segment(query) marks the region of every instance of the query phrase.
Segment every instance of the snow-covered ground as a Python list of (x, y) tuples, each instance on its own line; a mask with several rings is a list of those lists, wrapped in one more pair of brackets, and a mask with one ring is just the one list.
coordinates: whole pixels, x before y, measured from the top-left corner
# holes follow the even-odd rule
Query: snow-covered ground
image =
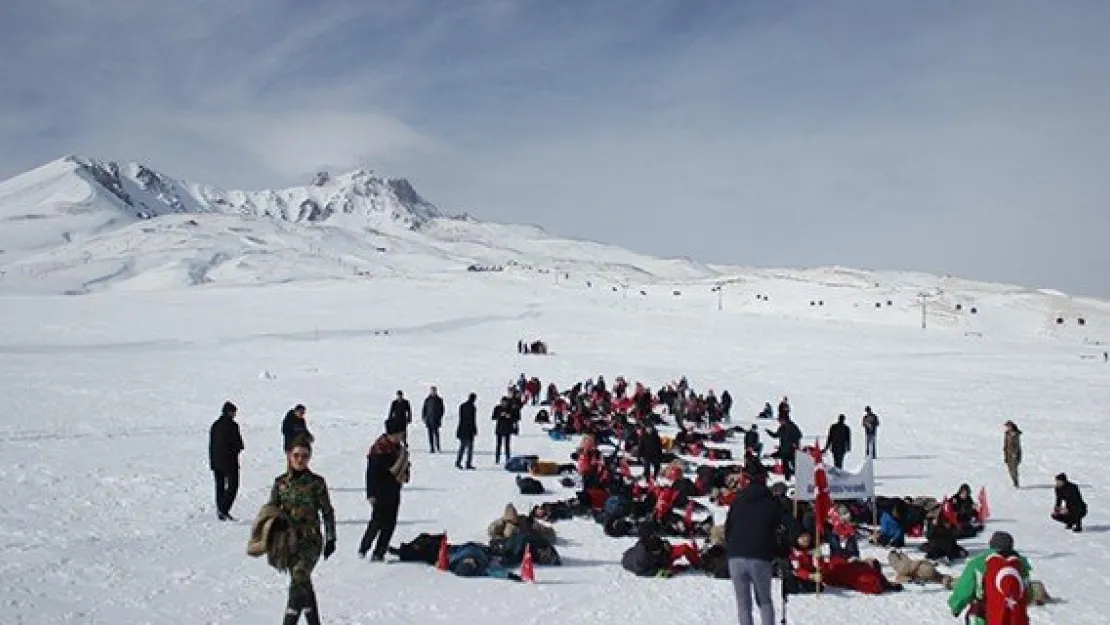
[[(907, 296), (876, 311), (869, 274), (827, 270), (823, 278), (763, 275), (727, 289), (722, 312), (706, 286), (655, 287), (646, 295), (531, 274), (409, 273), (407, 277), (180, 289), (171, 281), (146, 289), (82, 296), (11, 295), (0, 298), (0, 394), (7, 402), (0, 421), (1, 601), (5, 623), (274, 623), (280, 619), (287, 579), (244, 553), (251, 520), (282, 467), (280, 418), (294, 403), (305, 403), (317, 443), (313, 467), (328, 479), (339, 520), (339, 551), (316, 569), (315, 578), (324, 623), (480, 623), (488, 625), (613, 622), (651, 624), (735, 622), (730, 584), (691, 574), (668, 580), (636, 578), (620, 569), (619, 556), (632, 541), (606, 538), (592, 521), (559, 522), (564, 567), (539, 569), (537, 585), (458, 578), (422, 565), (370, 564), (354, 554), (369, 512), (363, 494), (364, 453), (378, 434), (392, 393), (403, 388), (416, 404), (434, 383), (453, 407), (474, 390), (484, 419), (507, 382), (522, 372), (563, 385), (602, 373), (656, 385), (686, 374), (698, 388), (730, 389), (737, 401), (733, 415), (753, 415), (763, 403), (788, 395), (806, 436), (822, 435), (838, 413), (847, 413), (860, 450), (858, 420), (865, 404), (882, 416), (877, 474), (881, 494), (949, 495), (964, 481), (988, 488), (993, 515), (986, 534), (965, 544), (979, 549), (992, 529), (1009, 530), (1059, 603), (1032, 611), (1034, 624), (1106, 623), (1110, 596), (1102, 594), (1110, 561), (1110, 493), (1101, 483), (1110, 374), (1099, 347), (1082, 344), (1106, 325), (1103, 303), (1075, 309), (1092, 318), (1083, 335), (1053, 328), (1050, 295), (976, 291), (984, 334), (938, 313), (928, 331), (919, 329), (919, 310)], [(548, 478), (548, 497), (520, 497), (510, 474), (493, 466), (491, 425), (481, 420), (476, 472), (456, 472), (453, 454), (429, 455), (414, 429), (414, 480), (406, 490), (395, 544), (424, 532), (447, 531), (453, 540), (480, 540), (506, 504), (572, 496)], [(950, 623), (943, 590), (914, 588), (877, 598), (844, 593), (791, 598), (790, 623)], [(207, 461), (207, 429), (226, 398), (237, 402), (246, 446), (237, 524), (217, 522)], [(1081, 484), (1091, 509), (1084, 534), (1072, 534), (1050, 520), (1052, 475), (1063, 470)], [(1001, 461), (1002, 421), (1013, 418), (1025, 432), (1024, 489), (1011, 490)], [(514, 451), (564, 460), (573, 445), (551, 442), (528, 418)], [(556, 356), (516, 356), (517, 339), (545, 338)], [(444, 443), (453, 452), (454, 411), (449, 408)], [(770, 302), (752, 296), (767, 289)]]

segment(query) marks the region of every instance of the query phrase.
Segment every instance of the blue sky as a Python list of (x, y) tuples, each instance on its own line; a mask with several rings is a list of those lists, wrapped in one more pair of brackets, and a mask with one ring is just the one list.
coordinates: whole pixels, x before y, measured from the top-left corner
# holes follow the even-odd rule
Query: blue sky
[(539, 224), (556, 234), (607, 241), (645, 252), (728, 264), (790, 266), (826, 265), (922, 270), (1110, 297), (1110, 263), (1105, 252), (1110, 223), (1110, 2), (844, 0), (840, 2), (692, 0), (387, 0), (188, 0), (5, 0), (0, 9), (0, 177), (7, 177), (73, 151), (104, 159), (139, 160), (172, 175), (233, 188), (302, 184), (315, 169), (365, 166), (411, 179), (421, 193), (440, 205), (490, 220)]

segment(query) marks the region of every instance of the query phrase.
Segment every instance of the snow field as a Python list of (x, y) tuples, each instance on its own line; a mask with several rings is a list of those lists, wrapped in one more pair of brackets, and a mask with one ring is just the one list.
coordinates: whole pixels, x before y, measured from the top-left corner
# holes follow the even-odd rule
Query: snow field
[[(402, 388), (417, 410), (430, 384), (437, 384), (448, 405), (443, 454), (429, 455), (419, 423), (410, 432), (414, 467), (394, 545), (425, 532), (447, 531), (452, 541), (485, 540), (485, 528), (510, 501), (525, 510), (531, 502), (574, 496), (547, 477), (548, 496), (519, 496), (510, 473), (492, 466), (493, 434), (488, 414), (507, 382), (522, 372), (564, 385), (599, 374), (657, 385), (686, 374), (697, 390), (729, 388), (736, 399), (734, 419), (754, 414), (764, 403), (788, 394), (806, 438), (821, 435), (839, 412), (847, 413), (855, 437), (849, 467), (860, 459), (859, 415), (868, 403), (882, 416), (876, 477), (882, 494), (949, 495), (963, 481), (988, 487), (994, 519), (987, 528), (1010, 530), (1059, 604), (1033, 610), (1034, 623), (1100, 623), (1110, 607), (1100, 574), (1110, 563), (1110, 526), (1102, 519), (1110, 498), (1100, 486), (1100, 429), (1110, 392), (1105, 364), (1076, 358), (1075, 346), (1061, 342), (968, 340), (962, 333), (839, 321), (801, 320), (713, 311), (704, 301), (658, 304), (583, 292), (571, 297), (557, 287), (492, 276), (463, 281), (449, 279), (297, 284), (259, 288), (212, 288), (81, 297), (9, 297), (0, 302), (0, 388), (9, 405), (0, 420), (0, 446), (8, 460), (0, 470), (0, 535), (4, 535), (0, 597), (13, 623), (276, 623), (283, 608), (287, 579), (244, 553), (250, 522), (283, 467), (279, 421), (288, 407), (303, 401), (317, 442), (313, 468), (328, 479), (339, 522), (338, 554), (318, 566), (314, 577), (325, 624), (474, 622), (511, 625), (602, 620), (639, 623), (734, 622), (735, 606), (729, 583), (689, 574), (671, 580), (637, 579), (619, 568), (620, 553), (633, 541), (606, 538), (598, 525), (586, 521), (558, 522), (563, 568), (538, 568), (538, 585), (458, 578), (421, 565), (371, 564), (354, 553), (369, 513), (362, 488), (366, 449), (379, 433), (392, 393)], [(790, 622), (932, 624), (949, 621), (943, 590), (912, 587), (900, 594), (872, 598), (840, 592), (790, 599)], [(207, 456), (207, 429), (225, 398), (237, 402), (246, 446), (236, 524), (216, 522)], [(1064, 470), (1082, 485), (1092, 511), (1085, 534), (1073, 535), (1049, 520), (1052, 475)], [(480, 395), (476, 472), (454, 470), (454, 409), (471, 390)], [(1011, 490), (1001, 460), (1001, 422), (1013, 418), (1025, 432), (1024, 490)], [(549, 441), (527, 413), (513, 452), (564, 460), (574, 444)], [(518, 338), (545, 338), (556, 356), (518, 356), (514, 348)], [(986, 534), (964, 544), (972, 550), (985, 546)]]

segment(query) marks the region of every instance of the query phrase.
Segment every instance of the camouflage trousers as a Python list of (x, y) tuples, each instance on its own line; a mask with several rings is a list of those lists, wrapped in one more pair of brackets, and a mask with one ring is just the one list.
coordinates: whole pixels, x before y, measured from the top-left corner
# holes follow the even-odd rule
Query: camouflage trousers
[(316, 532), (307, 532), (299, 539), (297, 552), (293, 555), (290, 567), (289, 607), (297, 610), (315, 605), (315, 595), (311, 575), (322, 553), (322, 537)]

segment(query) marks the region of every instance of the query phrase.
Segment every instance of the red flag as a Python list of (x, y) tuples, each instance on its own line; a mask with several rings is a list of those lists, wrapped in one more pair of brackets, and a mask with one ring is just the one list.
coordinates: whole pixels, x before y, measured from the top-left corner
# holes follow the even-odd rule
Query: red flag
[(833, 504), (829, 492), (827, 476), (824, 464), (815, 464), (814, 475), (814, 483), (816, 492), (815, 503), (815, 520), (822, 522), (829, 517), (830, 513), (833, 509)]
[(688, 535), (692, 535), (693, 526), (694, 501), (689, 501), (685, 507), (684, 516), (684, 526)]
[(996, 553), (988, 557), (983, 580), (983, 588), (985, 603), (985, 620), (987, 625), (1028, 625), (1029, 621), (1026, 608), (1028, 599), (1023, 574), (1023, 564), (1020, 558), (1013, 555), (1006, 557)]
[(806, 449), (813, 459), (815, 464), (821, 464), (823, 461), (823, 454), (820, 447), (819, 439), (815, 438), (815, 445)]

